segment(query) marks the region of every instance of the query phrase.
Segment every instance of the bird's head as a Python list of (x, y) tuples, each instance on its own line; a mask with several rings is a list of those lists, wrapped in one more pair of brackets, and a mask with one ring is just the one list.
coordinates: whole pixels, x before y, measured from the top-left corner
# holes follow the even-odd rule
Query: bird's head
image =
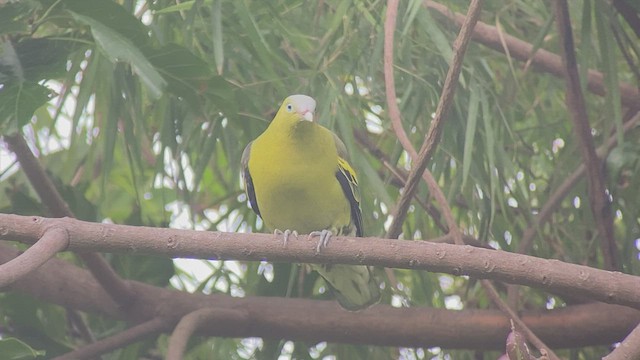
[(276, 119), (280, 118), (288, 120), (287, 122), (309, 121), (313, 121), (316, 104), (316, 102), (313, 98), (306, 95), (299, 95), (291, 95), (284, 100), (275, 118)]

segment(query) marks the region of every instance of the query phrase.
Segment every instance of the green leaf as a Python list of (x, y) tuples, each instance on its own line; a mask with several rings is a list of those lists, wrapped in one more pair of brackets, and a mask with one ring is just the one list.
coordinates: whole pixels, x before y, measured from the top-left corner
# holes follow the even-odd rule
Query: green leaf
[(76, 43), (70, 41), (45, 38), (25, 38), (14, 45), (26, 80), (36, 81), (45, 80), (62, 77), (66, 74), (66, 65), (71, 53), (74, 49)]
[(138, 19), (131, 13), (127, 11), (124, 7), (113, 1), (93, 0), (63, 0), (65, 7), (73, 13), (71, 14), (80, 15), (90, 18), (99, 23), (116, 32), (139, 48), (144, 48), (149, 45), (149, 37), (148, 33), (149, 29)]
[(16, 83), (4, 84), (4, 87), (0, 88), (0, 133), (5, 133), (14, 132), (20, 128), (28, 122), (39, 107), (47, 103), (51, 97), (52, 93), (51, 90), (44, 86), (34, 83), (24, 82), (22, 83)]
[(474, 77), (472, 77), (469, 88), (470, 92), (469, 105), (465, 135), (463, 158), (463, 178), (461, 186), (463, 190), (465, 187), (471, 165), (473, 153), (472, 154), (476, 130), (478, 115), (478, 108), (480, 103), (479, 99), (480, 95), (480, 90), (478, 87)]
[(201, 58), (193, 54), (190, 50), (185, 47), (173, 43), (164, 46), (158, 50), (149, 50), (148, 57), (152, 64), (165, 74), (171, 77), (183, 80), (205, 80), (213, 75), (208, 64)]
[(640, 145), (630, 143), (626, 142), (612, 150), (609, 154), (606, 159), (607, 174), (617, 181), (621, 175), (622, 171), (626, 169), (633, 170), (632, 173), (635, 173), (635, 168), (640, 162)]
[(25, 343), (15, 338), (7, 338), (5, 339), (0, 339), (0, 354), (2, 354), (2, 358), (8, 360), (19, 360), (34, 359), (40, 356), (46, 355), (46, 351), (39, 351), (32, 348)]
[(30, 196), (27, 186), (15, 186), (8, 195), (10, 202), (12, 206), (12, 213), (20, 215), (33, 215), (37, 214), (43, 216), (47, 214), (47, 210), (40, 201)]
[(214, 58), (216, 65), (217, 74), (221, 75), (223, 70), (224, 60), (223, 33), (222, 16), (222, 0), (215, 0), (212, 5), (212, 14), (213, 36), (213, 48)]
[(453, 50), (451, 47), (451, 42), (441, 30), (438, 26), (436, 22), (431, 15), (431, 11), (426, 11), (424, 19), (420, 23), (432, 38), (441, 56), (442, 56), (446, 59), (447, 63), (451, 63), (453, 56)]
[(624, 140), (622, 124), (622, 117), (617, 60), (615, 56), (616, 52), (616, 44), (610, 24), (611, 11), (610, 7), (600, 1), (596, 1), (595, 7), (596, 13), (596, 26), (598, 30), (598, 40), (601, 52), (602, 60), (605, 68), (603, 71), (606, 87), (606, 108), (608, 118), (614, 120), (610, 122), (616, 125), (616, 132), (618, 144), (622, 144)]
[[(12, 335), (31, 346), (47, 351), (48, 359), (71, 350), (67, 343), (68, 337), (65, 310), (59, 306), (44, 302), (27, 295), (9, 292), (0, 297), (0, 319), (4, 319), (12, 324)], [(4, 353), (0, 350), (0, 358), (5, 359)]]
[[(191, 9), (194, 5), (196, 1), (192, 0), (188, 1), (182, 2), (178, 4), (166, 7), (162, 9), (158, 10), (155, 11), (155, 14), (164, 14), (177, 12), (182, 11), (187, 11)], [(203, 3), (212, 3), (215, 1), (211, 0), (207, 0), (209, 1), (203, 1)]]
[(90, 26), (94, 38), (102, 53), (113, 62), (123, 61), (129, 64), (139, 76), (150, 92), (153, 98), (157, 99), (161, 96), (167, 84), (165, 80), (145, 56), (141, 50), (137, 47), (130, 40), (113, 29), (92, 18), (77, 13), (73, 13), (74, 18), (83, 23)]
[(163, 287), (169, 284), (169, 279), (175, 274), (173, 262), (170, 258), (162, 257), (135, 255), (114, 255), (111, 262), (116, 271), (124, 277), (128, 279), (142, 281), (149, 284)]
[(4, 34), (27, 33), (29, 30), (29, 26), (27, 18), (33, 10), (37, 9), (40, 4), (35, 1), (29, 1), (10, 2), (0, 5), (0, 35)]
[(207, 88), (207, 84), (213, 75), (208, 64), (203, 60), (195, 55), (186, 48), (175, 44), (169, 44), (159, 49), (153, 49), (147, 51), (148, 58), (167, 81), (168, 85), (167, 90), (178, 97), (186, 100), (195, 111), (201, 111), (202, 104), (201, 97)]
[(186, 1), (157, 10), (153, 13), (158, 14), (165, 14), (177, 12), (190, 10), (193, 6), (195, 2), (196, 1), (192, 0), (190, 1)]
[(19, 82), (24, 81), (24, 71), (19, 57), (11, 41), (5, 39), (0, 45), (0, 84), (11, 81), (17, 81)]
[(419, 12), (419, 11), (423, 9), (423, 2), (416, 0), (411, 0), (406, 10), (403, 21), (404, 22), (404, 26), (401, 33), (404, 38), (407, 34), (413, 24), (414, 19), (415, 19)]

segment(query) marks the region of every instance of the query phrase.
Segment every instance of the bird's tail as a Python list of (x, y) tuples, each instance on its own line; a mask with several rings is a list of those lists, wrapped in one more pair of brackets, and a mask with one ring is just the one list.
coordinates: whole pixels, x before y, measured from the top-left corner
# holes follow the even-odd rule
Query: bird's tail
[(350, 311), (355, 311), (364, 309), (378, 302), (381, 296), (379, 284), (375, 278), (373, 273), (373, 269), (366, 266), (340, 265), (313, 265), (313, 267), (326, 281), (342, 307)]

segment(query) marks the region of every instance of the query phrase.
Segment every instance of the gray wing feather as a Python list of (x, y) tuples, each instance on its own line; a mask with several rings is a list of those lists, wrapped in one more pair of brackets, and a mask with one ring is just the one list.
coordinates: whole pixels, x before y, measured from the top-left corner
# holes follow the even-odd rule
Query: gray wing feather
[(251, 207), (256, 214), (260, 217), (260, 213), (256, 197), (253, 183), (249, 169), (249, 162), (252, 142), (250, 142), (245, 148), (243, 152), (241, 160), (242, 174), (243, 179), (245, 187), (245, 192), (249, 200)]
[[(342, 189), (350, 204), (351, 216), (352, 223), (356, 229), (356, 236), (363, 236), (363, 223), (360, 205), (360, 195), (357, 181), (355, 175), (348, 170), (339, 165), (335, 175)], [(334, 133), (332, 133), (333, 135), (339, 157), (349, 163), (349, 158), (346, 147), (340, 138)]]

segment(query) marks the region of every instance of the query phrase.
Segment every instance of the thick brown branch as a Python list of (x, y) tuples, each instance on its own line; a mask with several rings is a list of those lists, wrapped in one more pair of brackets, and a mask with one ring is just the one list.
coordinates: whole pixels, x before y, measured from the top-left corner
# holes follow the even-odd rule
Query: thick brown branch
[(565, 68), (566, 102), (569, 113), (574, 126), (574, 130), (579, 142), (583, 160), (586, 167), (589, 200), (592, 212), (600, 238), (605, 267), (609, 269), (617, 269), (619, 265), (613, 225), (613, 214), (610, 208), (609, 197), (606, 190), (602, 165), (596, 153), (587, 114), (585, 102), (582, 92), (573, 42), (573, 38), (568, 7), (566, 0), (555, 0), (556, 21), (561, 38), (563, 53), (563, 64)]
[[(466, 49), (474, 27), (479, 17), (482, 4), (482, 0), (476, 0), (471, 2), (467, 16), (458, 36), (454, 42), (452, 63), (446, 77), (442, 91), (442, 95), (435, 111), (435, 114), (417, 157), (414, 162), (408, 177), (406, 186), (396, 205), (394, 212), (393, 220), (387, 232), (387, 238), (395, 238), (401, 233), (401, 229), (413, 194), (416, 190), (419, 179), (425, 171), (428, 162), (431, 158), (441, 137), (445, 119), (450, 106), (453, 101), (453, 97), (461, 69)], [(459, 237), (459, 235), (454, 233), (454, 236)]]
[(263, 260), (288, 262), (358, 264), (410, 269), (418, 269), (491, 279), (531, 286), (550, 291), (569, 291), (575, 295), (615, 304), (626, 305), (640, 309), (640, 277), (524, 255), (472, 247), (429, 242), (374, 238), (336, 237), (329, 246), (320, 253), (316, 252), (315, 242), (304, 237), (290, 242), (283, 249), (280, 237), (267, 234), (254, 234), (211, 232), (143, 227), (85, 222), (68, 218), (56, 219), (0, 214), (0, 240), (9, 240), (33, 243), (43, 231), (52, 226), (65, 227), (70, 236), (69, 250), (107, 252), (207, 259), (228, 259), (258, 261)]
[(68, 244), (68, 234), (64, 229), (56, 228), (52, 228), (47, 230), (39, 240), (22, 254), (18, 257), (0, 266), (0, 289), (1, 289), (34, 271), (58, 253), (66, 248)]
[[(504, 349), (504, 342), (509, 329), (509, 319), (497, 310), (448, 310), (429, 307), (397, 308), (384, 305), (377, 305), (360, 312), (346, 312), (336, 302), (272, 297), (254, 297), (238, 298), (217, 294), (194, 294), (156, 287), (130, 280), (130, 287), (141, 300), (134, 307), (140, 318), (136, 321), (144, 322), (153, 318), (176, 319), (196, 310), (207, 307), (245, 311), (249, 314), (245, 322), (209, 324), (198, 334), (211, 336), (242, 337), (258, 336), (267, 339), (283, 339), (318, 342), (323, 341), (346, 343), (420, 347), (438, 346), (450, 349)], [(523, 311), (520, 318), (551, 347), (558, 348), (605, 345), (620, 341), (640, 322), (640, 311), (621, 306), (594, 303), (551, 310)], [(87, 271), (58, 259), (52, 259), (34, 273), (14, 283), (12, 290), (49, 302), (87, 312), (105, 315), (115, 319), (132, 320), (108, 296)], [(8, 261), (19, 254), (18, 250), (0, 244), (0, 263)], [(264, 235), (260, 240), (270, 238)]]
[[(537, 68), (557, 76), (563, 76), (564, 71), (561, 57), (549, 51), (542, 49), (535, 50), (534, 46), (513, 36), (502, 33), (494, 27), (479, 21), (474, 29), (473, 39), (478, 42), (494, 50), (504, 53), (508, 52), (511, 57), (525, 62), (529, 62)], [(621, 82), (620, 86), (621, 104), (630, 108), (640, 109), (640, 93), (636, 87)], [(607, 93), (603, 74), (594, 70), (589, 70), (587, 77), (587, 89), (596, 95), (603, 96)], [(433, 9), (448, 18), (459, 27), (464, 23), (465, 15), (451, 11), (446, 6), (429, 0), (423, 2), (428, 8)]]

